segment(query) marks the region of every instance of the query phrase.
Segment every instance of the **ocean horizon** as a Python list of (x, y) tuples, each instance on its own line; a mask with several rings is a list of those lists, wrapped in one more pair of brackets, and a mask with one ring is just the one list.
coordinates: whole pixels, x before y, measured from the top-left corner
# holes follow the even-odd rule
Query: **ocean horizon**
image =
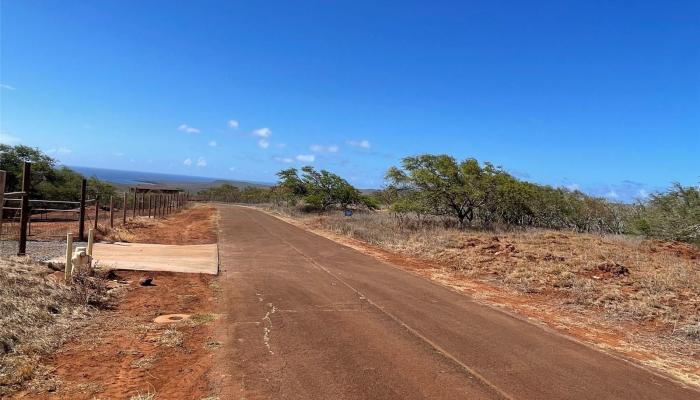
[(255, 186), (270, 186), (270, 183), (248, 181), (211, 177), (206, 177), (163, 173), (139, 171), (133, 171), (91, 167), (77, 166), (65, 166), (83, 175), (88, 178), (93, 177), (113, 184), (124, 185), (151, 184), (164, 184), (187, 183), (201, 184), (205, 185), (220, 182), (230, 182), (240, 184), (245, 184)]

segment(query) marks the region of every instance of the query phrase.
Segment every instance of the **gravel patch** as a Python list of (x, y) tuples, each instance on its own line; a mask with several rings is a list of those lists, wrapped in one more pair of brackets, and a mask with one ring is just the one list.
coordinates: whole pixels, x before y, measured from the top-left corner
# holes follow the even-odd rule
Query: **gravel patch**
[[(60, 257), (65, 255), (66, 244), (65, 241), (28, 241), (27, 246), (26, 253), (28, 257), (38, 262), (44, 262), (56, 257)], [(18, 248), (18, 242), (16, 241), (0, 241), (0, 256), (3, 258), (16, 255)], [(87, 246), (86, 242), (74, 242), (74, 248), (78, 246)]]

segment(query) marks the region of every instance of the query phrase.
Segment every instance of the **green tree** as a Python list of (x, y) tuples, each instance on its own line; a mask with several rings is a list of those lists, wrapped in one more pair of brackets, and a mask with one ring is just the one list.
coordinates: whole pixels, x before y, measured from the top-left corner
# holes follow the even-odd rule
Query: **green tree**
[(321, 210), (326, 210), (333, 206), (338, 206), (345, 209), (352, 205), (361, 205), (373, 210), (378, 207), (377, 202), (369, 196), (362, 195), (357, 189), (340, 176), (325, 170), (316, 171), (312, 166), (306, 166), (301, 169), (302, 173), (299, 177), (299, 171), (294, 168), (285, 169), (278, 173), (279, 183), (276, 189), (282, 192), (289, 203), (294, 203), (298, 200), (302, 200), (308, 205)]
[(637, 232), (667, 240), (675, 240), (687, 242), (700, 246), (700, 187), (684, 186), (676, 182), (667, 192), (653, 194), (647, 203), (638, 205), (638, 214), (633, 220), (633, 228)]
[[(21, 187), (23, 167), (24, 162), (31, 162), (31, 182), (30, 199), (78, 201), (80, 197), (82, 175), (64, 166), (56, 167), (56, 161), (38, 149), (22, 145), (12, 146), (0, 144), (0, 170), (5, 170), (7, 174), (6, 190), (11, 191), (20, 191)], [(88, 180), (87, 191), (88, 197), (93, 198), (99, 197), (102, 204), (107, 203), (109, 195), (114, 195), (116, 189), (111, 185), (93, 177)]]
[(496, 183), (495, 178), (501, 174), (506, 174), (502, 170), (488, 163), (482, 168), (476, 159), (468, 159), (458, 163), (453, 157), (446, 155), (424, 155), (405, 157), (402, 161), (402, 168), (393, 167), (388, 170), (386, 177), (391, 184), (401, 189), (419, 191), (426, 201), (435, 206), (435, 212), (452, 215), (458, 220), (460, 229), (465, 226), (465, 220), (471, 222), (475, 215), (475, 211), (492, 199), (495, 193)]
[(298, 199), (302, 198), (308, 194), (306, 185), (299, 176), (296, 168), (290, 168), (279, 171), (276, 175), (279, 177), (279, 183), (277, 187), (277, 192), (281, 198), (285, 200), (289, 204), (294, 205)]
[(32, 163), (31, 170), (31, 197), (37, 198), (40, 192), (39, 188), (42, 182), (46, 182), (50, 183), (56, 180), (55, 160), (44, 154), (38, 149), (23, 145), (11, 146), (0, 143), (0, 170), (7, 171), (6, 182), (6, 189), (11, 192), (20, 191), (22, 179), (23, 163), (28, 162)]
[(317, 171), (312, 166), (306, 166), (302, 168), (303, 174), (301, 180), (303, 182), (306, 192), (304, 200), (309, 204), (325, 210), (334, 205), (339, 205), (343, 208), (347, 208), (350, 204), (361, 204), (361, 197), (360, 192), (341, 177), (325, 170)]

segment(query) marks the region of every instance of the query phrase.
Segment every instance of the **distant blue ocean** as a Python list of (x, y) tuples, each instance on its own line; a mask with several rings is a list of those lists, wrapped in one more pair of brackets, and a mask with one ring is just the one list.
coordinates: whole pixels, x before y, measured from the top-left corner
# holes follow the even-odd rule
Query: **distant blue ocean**
[(125, 185), (130, 185), (148, 183), (158, 184), (176, 183), (210, 183), (224, 179), (181, 175), (146, 172), (128, 171), (88, 167), (72, 166), (67, 167), (78, 172), (87, 177), (95, 177), (101, 180), (116, 184)]

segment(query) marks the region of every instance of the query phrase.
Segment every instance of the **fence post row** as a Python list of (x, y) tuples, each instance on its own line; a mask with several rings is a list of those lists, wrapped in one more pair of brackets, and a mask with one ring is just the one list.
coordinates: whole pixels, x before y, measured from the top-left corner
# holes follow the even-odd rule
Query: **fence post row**
[(79, 209), (79, 224), (78, 241), (84, 241), (84, 232), (85, 226), (84, 228), (85, 217), (86, 195), (86, 186), (87, 182), (86, 179), (82, 179), (81, 186), (80, 208)]
[(21, 205), (20, 228), (20, 233), (18, 251), (18, 256), (24, 256), (26, 253), (27, 231), (27, 226), (29, 219), (29, 195), (31, 184), (31, 163), (25, 162), (23, 166), (22, 189)]
[(0, 238), (2, 235), (3, 212), (4, 202), (5, 185), (6, 177), (6, 172), (1, 170), (0, 171)]

